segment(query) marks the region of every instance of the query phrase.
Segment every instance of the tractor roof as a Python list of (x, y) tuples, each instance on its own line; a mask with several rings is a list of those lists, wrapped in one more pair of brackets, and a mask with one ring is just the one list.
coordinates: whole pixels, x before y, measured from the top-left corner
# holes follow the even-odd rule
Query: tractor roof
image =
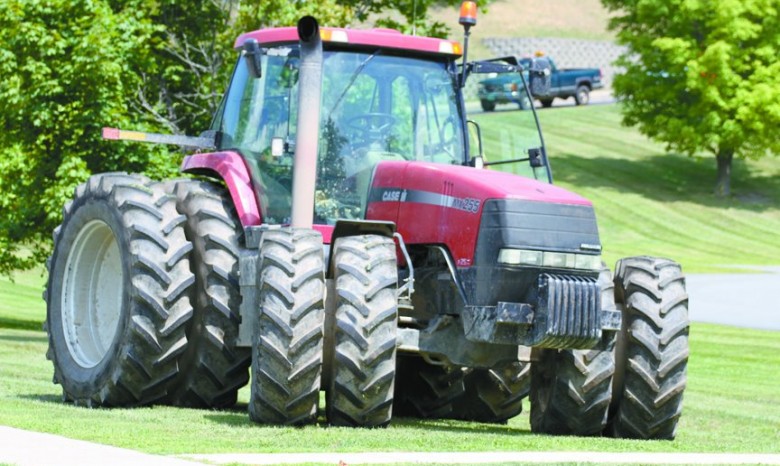
[[(387, 29), (375, 29), (363, 30), (323, 27), (320, 31), (321, 37), (325, 46), (330, 43), (341, 46), (374, 47), (410, 51), (457, 57), (462, 56), (462, 48), (458, 42), (435, 38), (405, 35), (395, 30)], [(236, 48), (241, 47), (247, 39), (254, 38), (260, 45), (268, 46), (295, 43), (299, 41), (296, 27), (285, 27), (281, 28), (264, 29), (243, 34), (238, 37), (235, 43)]]

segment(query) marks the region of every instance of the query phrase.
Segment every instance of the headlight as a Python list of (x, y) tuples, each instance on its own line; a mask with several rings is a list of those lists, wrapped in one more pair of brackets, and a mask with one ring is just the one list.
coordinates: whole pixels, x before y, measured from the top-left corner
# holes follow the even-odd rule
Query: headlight
[(498, 257), (498, 262), (505, 265), (513, 265), (540, 266), (554, 268), (564, 268), (584, 270), (600, 270), (602, 262), (600, 255), (592, 255), (569, 253), (515, 249), (500, 249)]

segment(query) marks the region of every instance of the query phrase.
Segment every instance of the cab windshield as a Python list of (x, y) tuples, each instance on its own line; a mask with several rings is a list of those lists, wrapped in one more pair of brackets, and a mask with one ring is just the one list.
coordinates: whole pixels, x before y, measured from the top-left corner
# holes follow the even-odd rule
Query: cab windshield
[[(386, 54), (325, 51), (323, 58), (323, 77), (317, 184), (315, 199), (315, 223), (332, 224), (338, 219), (363, 219), (373, 170), (378, 162), (414, 160), (445, 164), (464, 164), (464, 138), (452, 64)], [(250, 78), (242, 58), (237, 67), (219, 119), (213, 125), (221, 133), (220, 150), (238, 150), (244, 157), (260, 190), (260, 201), (265, 223), (288, 223), (291, 212), (292, 169), (298, 107), (297, 89), (299, 56), (297, 46), (267, 49), (262, 64), (262, 77), (255, 79)]]

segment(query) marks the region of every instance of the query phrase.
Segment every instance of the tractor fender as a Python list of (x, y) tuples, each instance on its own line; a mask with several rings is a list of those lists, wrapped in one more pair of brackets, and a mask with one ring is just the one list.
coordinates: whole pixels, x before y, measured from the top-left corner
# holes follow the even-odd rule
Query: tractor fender
[(185, 157), (181, 167), (182, 173), (205, 175), (223, 180), (227, 187), (241, 223), (243, 227), (260, 225), (262, 221), (259, 206), (249, 171), (241, 155), (232, 151), (223, 151), (210, 153), (199, 153)]
[(330, 246), (327, 251), (326, 274), (327, 279), (333, 278), (333, 252), (335, 243), (338, 238), (370, 234), (388, 237), (392, 239), (396, 231), (396, 226), (394, 222), (374, 220), (338, 220), (331, 235)]

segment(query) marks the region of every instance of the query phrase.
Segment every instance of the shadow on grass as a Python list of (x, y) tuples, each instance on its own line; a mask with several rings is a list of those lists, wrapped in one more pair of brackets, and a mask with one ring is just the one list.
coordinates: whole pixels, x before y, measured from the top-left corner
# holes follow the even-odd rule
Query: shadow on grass
[[(48, 337), (44, 334), (39, 335), (41, 336), (35, 335), (34, 336), (28, 335), (0, 335), (0, 341), (19, 342), (35, 342), (44, 343), (48, 341)], [(36, 329), (40, 332), (40, 328)]]
[(438, 431), (443, 432), (466, 433), (496, 434), (503, 435), (533, 435), (529, 430), (514, 427), (507, 424), (483, 423), (442, 419), (423, 419), (404, 417), (393, 418), (392, 425), (409, 429), (418, 429), (426, 431)]
[[(394, 418), (389, 426), (411, 430), (416, 429), (427, 432), (433, 431), (459, 433), (473, 433), (507, 435), (533, 435), (530, 431), (503, 424), (492, 424), (440, 419), (422, 419), (403, 417)], [(232, 409), (205, 415), (205, 419), (220, 424), (232, 426), (245, 426), (270, 427), (266, 425), (254, 423), (249, 418), (246, 406), (237, 406)], [(325, 417), (320, 415), (317, 423), (322, 428), (339, 428), (329, 426)]]
[(67, 404), (72, 406), (72, 404), (66, 403), (63, 400), (62, 395), (48, 394), (26, 394), (24, 395), (19, 395), (18, 398), (33, 401), (55, 404), (60, 405)]
[(4, 317), (0, 317), (0, 328), (7, 329), (24, 330), (43, 331), (43, 322), (39, 321), (16, 319)]
[(675, 154), (666, 154), (636, 159), (599, 157), (593, 158), (568, 153), (552, 156), (551, 161), (556, 181), (568, 183), (578, 187), (618, 189), (622, 192), (636, 194), (649, 199), (661, 202), (685, 201), (704, 206), (730, 208), (759, 212), (775, 209), (780, 201), (780, 177), (770, 174), (753, 174), (743, 160), (735, 160), (732, 167), (731, 196), (725, 198), (715, 197), (716, 166), (714, 158), (692, 157)]

